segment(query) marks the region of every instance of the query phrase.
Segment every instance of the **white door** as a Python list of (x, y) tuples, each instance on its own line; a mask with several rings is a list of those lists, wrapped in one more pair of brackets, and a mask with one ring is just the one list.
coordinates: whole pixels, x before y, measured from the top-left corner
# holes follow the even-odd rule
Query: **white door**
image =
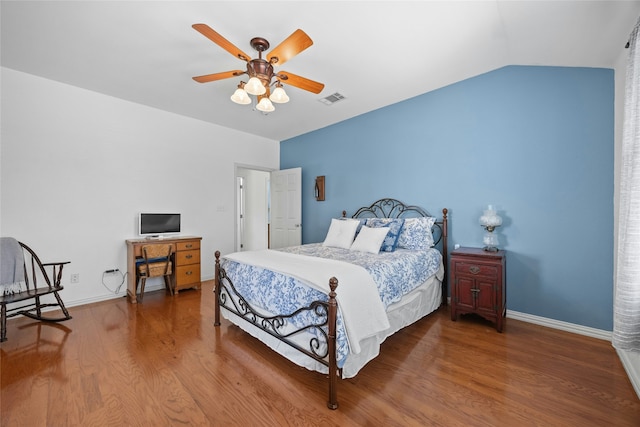
[(301, 218), (301, 168), (294, 168), (285, 170), (275, 171), (271, 172), (271, 212), (270, 235), (270, 248), (274, 249), (289, 246), (300, 245), (302, 241), (301, 236), (302, 227)]

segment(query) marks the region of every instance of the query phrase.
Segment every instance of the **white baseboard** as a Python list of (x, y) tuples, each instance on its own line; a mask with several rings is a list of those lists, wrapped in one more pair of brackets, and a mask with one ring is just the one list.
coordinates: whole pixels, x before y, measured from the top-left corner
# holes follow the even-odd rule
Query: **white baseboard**
[(506, 317), (515, 319), (548, 327), (591, 337), (604, 340), (611, 341), (612, 337), (612, 332), (580, 325), (557, 320), (509, 310), (507, 310)]
[[(126, 287), (122, 290), (121, 290), (116, 294), (113, 293), (109, 294), (105, 294), (89, 298), (82, 299), (70, 301), (68, 302), (63, 300), (67, 308), (72, 307), (115, 299), (118, 298), (126, 297), (127, 291)], [(165, 287), (164, 283), (158, 283), (145, 287), (145, 293), (154, 291), (164, 289)]]
[[(105, 294), (89, 298), (75, 300), (69, 301), (64, 300), (64, 293), (62, 296), (66, 307), (72, 307), (99, 302), (110, 300), (122, 297), (126, 297), (127, 289), (125, 285), (118, 293)], [(159, 281), (154, 284), (150, 284), (145, 287), (145, 293), (148, 292), (160, 290), (165, 288), (163, 281)], [(203, 282), (215, 279), (212, 277), (210, 278), (203, 278), (201, 281)]]
[(616, 350), (628, 376), (637, 395), (640, 399), (640, 352), (627, 351), (623, 350)]
[[(592, 337), (609, 341), (612, 339), (612, 332), (588, 327), (580, 325), (543, 317), (506, 309), (506, 317), (509, 318), (552, 328), (563, 330), (569, 332)], [(451, 305), (450, 296), (447, 300), (449, 306)]]

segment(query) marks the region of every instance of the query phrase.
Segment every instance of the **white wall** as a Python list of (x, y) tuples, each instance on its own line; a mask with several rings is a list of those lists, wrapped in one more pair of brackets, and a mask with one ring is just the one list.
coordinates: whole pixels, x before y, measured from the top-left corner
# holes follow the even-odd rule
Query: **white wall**
[[(213, 252), (218, 249), (225, 254), (234, 250), (235, 164), (248, 164), (267, 169), (279, 169), (279, 142), (162, 111), (1, 67), (0, 235), (15, 237), (33, 247), (44, 261), (61, 260), (72, 261), (64, 270), (64, 298), (69, 306), (114, 296), (102, 285), (103, 270), (114, 268), (126, 271), (126, 247), (123, 240), (137, 236), (137, 214), (142, 211), (178, 212), (182, 214), (183, 234), (202, 236), (202, 278), (209, 279), (214, 275)], [(80, 283), (69, 284), (69, 273), (79, 273)], [(113, 278), (107, 278), (107, 285), (114, 285)], [(119, 295), (127, 289), (124, 284)]]

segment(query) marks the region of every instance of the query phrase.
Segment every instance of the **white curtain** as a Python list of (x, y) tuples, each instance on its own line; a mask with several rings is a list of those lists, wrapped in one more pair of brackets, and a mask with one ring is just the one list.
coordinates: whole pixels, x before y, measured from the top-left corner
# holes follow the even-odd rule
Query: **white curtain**
[(640, 351), (640, 44), (638, 38), (640, 19), (630, 35), (626, 76), (625, 99), (622, 151), (622, 166), (620, 184), (619, 232), (618, 239), (618, 265), (616, 273), (616, 285), (614, 303), (614, 322), (612, 343), (617, 349)]

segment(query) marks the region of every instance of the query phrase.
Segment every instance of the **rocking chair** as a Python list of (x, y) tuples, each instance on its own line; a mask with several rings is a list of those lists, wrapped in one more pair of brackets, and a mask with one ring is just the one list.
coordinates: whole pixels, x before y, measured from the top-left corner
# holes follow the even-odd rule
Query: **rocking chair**
[[(66, 308), (58, 292), (62, 290), (61, 280), (63, 266), (69, 262), (42, 263), (34, 251), (26, 245), (13, 238), (3, 237), (0, 241), (0, 306), (1, 320), (0, 342), (6, 341), (6, 319), (14, 316), (23, 315), (37, 320), (53, 322), (68, 320), (72, 318)], [(58, 307), (62, 312), (62, 316), (43, 316), (43, 309), (48, 307)], [(55, 298), (56, 302), (46, 303), (41, 302), (41, 297), (50, 294)], [(28, 303), (18, 306), (7, 308), (7, 305), (28, 301)]]

